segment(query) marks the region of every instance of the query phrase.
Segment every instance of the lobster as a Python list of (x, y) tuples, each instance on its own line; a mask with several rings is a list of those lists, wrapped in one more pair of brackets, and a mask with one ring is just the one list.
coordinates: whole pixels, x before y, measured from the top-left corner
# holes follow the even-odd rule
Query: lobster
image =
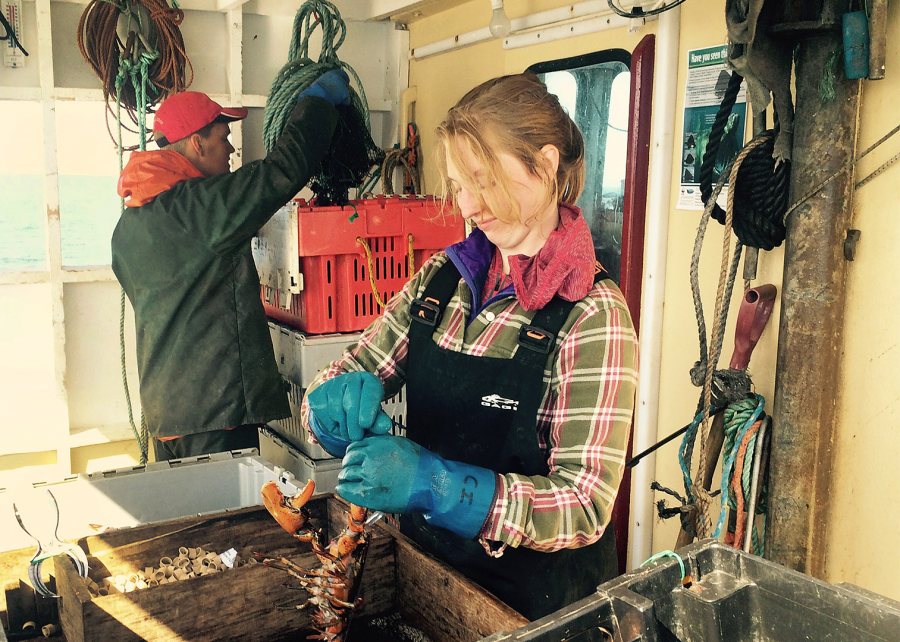
[(333, 642), (344, 642), (348, 629), (350, 617), (360, 600), (351, 600), (360, 572), (367, 539), (365, 531), (367, 509), (350, 503), (347, 526), (324, 547), (320, 540), (320, 532), (308, 526), (310, 514), (305, 505), (315, 492), (315, 484), (311, 479), (302, 490), (292, 497), (285, 496), (275, 482), (267, 482), (261, 489), (264, 506), (282, 528), (300, 542), (309, 543), (321, 563), (319, 569), (304, 569), (283, 556), (276, 559), (257, 554), (263, 564), (285, 571), (297, 580), (310, 597), (296, 608), (311, 608), (311, 620), (316, 633), (308, 638)]

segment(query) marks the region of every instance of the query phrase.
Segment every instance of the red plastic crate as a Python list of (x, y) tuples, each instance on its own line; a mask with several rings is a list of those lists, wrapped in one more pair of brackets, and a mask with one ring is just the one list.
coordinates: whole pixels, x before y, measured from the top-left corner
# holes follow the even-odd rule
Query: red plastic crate
[[(461, 217), (441, 214), (440, 202), (430, 197), (419, 198), (388, 197), (355, 201), (345, 207), (310, 207), (303, 202), (298, 206), (299, 260), (304, 290), (293, 296), (289, 309), (280, 307), (278, 290), (262, 287), (263, 305), (268, 316), (310, 334), (359, 331), (368, 326), (383, 311), (372, 290), (369, 273), (372, 269), (378, 293), (385, 302), (397, 293), (409, 279), (408, 244), (411, 235), (414, 254), (414, 269), (418, 269), (429, 257), (464, 237), (464, 224)], [(365, 240), (372, 258), (367, 258), (365, 249), (356, 239)]]

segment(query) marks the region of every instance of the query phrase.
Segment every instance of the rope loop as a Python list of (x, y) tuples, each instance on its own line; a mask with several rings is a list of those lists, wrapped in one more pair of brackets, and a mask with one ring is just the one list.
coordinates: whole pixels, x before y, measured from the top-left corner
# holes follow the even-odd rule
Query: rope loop
[(378, 290), (375, 278), (375, 269), (374, 260), (368, 242), (362, 237), (357, 237), (355, 242), (363, 248), (366, 258), (368, 269), (368, 276), (370, 284), (375, 300), (379, 307), (383, 309), (386, 305), (385, 301)]
[(394, 195), (393, 179), (394, 171), (400, 166), (403, 170), (403, 190), (405, 194), (421, 194), (422, 190), (418, 159), (419, 155), (419, 142), (418, 131), (416, 123), (412, 122), (407, 125), (408, 134), (406, 146), (402, 148), (397, 145), (385, 153), (385, 157), (381, 167), (382, 189), (384, 195)]
[[(300, 7), (295, 15), (287, 62), (276, 75), (271, 86), (264, 114), (263, 127), (263, 140), (266, 151), (271, 151), (275, 146), (293, 111), (298, 95), (324, 73), (336, 69), (343, 69), (351, 80), (350, 106), (338, 106), (339, 121), (333, 137), (330, 150), (323, 161), (320, 172), (313, 178), (310, 185), (317, 205), (346, 204), (348, 200), (348, 189), (359, 187), (374, 165), (380, 164), (384, 153), (371, 139), (368, 104), (361, 80), (353, 68), (339, 60), (336, 53), (346, 37), (346, 27), (336, 6), (326, 0), (307, 0)], [(317, 60), (312, 60), (309, 55), (310, 37), (320, 28), (322, 32), (321, 49)]]
[[(371, 288), (376, 302), (380, 308), (384, 309), (387, 303), (378, 290), (375, 275), (375, 262), (368, 241), (361, 236), (356, 238), (356, 243), (362, 247), (365, 254), (368, 270), (368, 276)], [(408, 233), (407, 241), (408, 278), (414, 274), (414, 248), (413, 235)]]
[[(769, 250), (782, 244), (786, 234), (784, 217), (788, 207), (790, 162), (777, 162), (774, 157), (775, 130), (768, 130), (759, 134), (766, 137), (766, 143), (755, 147), (743, 164), (743, 168), (731, 181), (730, 195), (734, 194), (736, 198), (733, 210), (733, 225), (735, 234), (744, 245)], [(708, 203), (712, 192), (712, 177), (720, 165), (726, 165), (726, 161), (719, 152), (722, 144), (728, 136), (736, 137), (739, 133), (737, 117), (731, 113), (743, 80), (740, 74), (733, 72), (709, 134), (709, 139), (703, 157), (699, 175), (701, 195), (704, 203)], [(726, 213), (713, 201), (711, 217), (721, 223), (725, 223)], [(727, 165), (721, 173), (728, 175)]]
[[(82, 56), (101, 81), (107, 108), (107, 129), (115, 142), (110, 120), (119, 110), (112, 105), (113, 100), (124, 108), (134, 126), (140, 129), (140, 123), (158, 102), (172, 94), (185, 90), (192, 82), (193, 72), (179, 27), (184, 18), (184, 12), (176, 7), (170, 7), (166, 0), (90, 0), (80, 18), (77, 30), (77, 43)], [(140, 90), (136, 82), (131, 86), (117, 84), (120, 75), (133, 73), (132, 66), (146, 63), (148, 83)], [(127, 36), (119, 37), (120, 27)], [(125, 126), (128, 131), (138, 131)]]

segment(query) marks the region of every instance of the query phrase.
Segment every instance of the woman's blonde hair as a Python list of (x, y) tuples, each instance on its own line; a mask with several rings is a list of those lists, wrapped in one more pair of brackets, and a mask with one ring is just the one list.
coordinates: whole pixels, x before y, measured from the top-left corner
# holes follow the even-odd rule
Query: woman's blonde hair
[[(461, 173), (461, 180), (490, 210), (493, 216), (505, 221), (519, 220), (521, 213), (511, 191), (508, 179), (496, 156), (501, 151), (517, 159), (534, 175), (542, 180), (548, 192), (548, 204), (575, 203), (584, 186), (584, 144), (582, 134), (556, 98), (533, 73), (504, 76), (490, 80), (472, 89), (452, 108), (437, 129), (438, 144), (436, 149), (443, 198), (453, 197), (447, 170), (448, 155)], [(487, 175), (480, 177), (481, 184), (497, 187), (483, 194), (471, 168), (461, 161), (458, 151), (462, 145), (470, 149)], [(546, 170), (546, 158), (540, 151), (547, 145), (554, 145), (559, 151), (559, 164), (555, 176)]]

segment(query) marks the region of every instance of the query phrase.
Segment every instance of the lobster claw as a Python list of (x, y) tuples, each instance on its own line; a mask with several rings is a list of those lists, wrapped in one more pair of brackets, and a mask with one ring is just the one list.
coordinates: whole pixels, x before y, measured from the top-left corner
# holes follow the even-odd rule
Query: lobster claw
[(309, 520), (310, 516), (309, 511), (304, 507), (315, 491), (315, 481), (309, 480), (304, 488), (298, 493), (292, 497), (286, 497), (275, 482), (271, 481), (264, 484), (261, 491), (264, 506), (281, 527), (291, 535), (306, 542), (309, 537), (308, 532), (303, 531)]

